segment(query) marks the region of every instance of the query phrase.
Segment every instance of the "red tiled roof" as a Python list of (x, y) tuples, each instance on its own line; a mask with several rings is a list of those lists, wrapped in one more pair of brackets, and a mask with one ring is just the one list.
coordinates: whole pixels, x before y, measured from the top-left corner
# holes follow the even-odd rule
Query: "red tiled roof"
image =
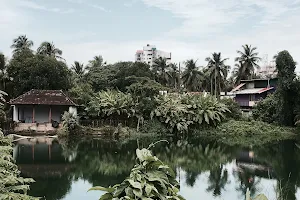
[(137, 50), (136, 53), (143, 53), (143, 50)]
[(242, 83), (239, 85), (230, 92), (234, 92), (238, 90), (246, 84), (244, 83)]
[(60, 90), (37, 90), (33, 89), (14, 99), (10, 100), (9, 104), (14, 105), (60, 105), (75, 106), (76, 104), (67, 96)]
[(245, 89), (238, 91), (235, 92), (236, 95), (241, 94), (260, 94), (268, 91), (274, 89), (274, 87), (269, 87), (267, 88), (259, 88)]
[(258, 91), (259, 94), (263, 93), (270, 90), (274, 88), (275, 87), (266, 87), (268, 88), (264, 88)]

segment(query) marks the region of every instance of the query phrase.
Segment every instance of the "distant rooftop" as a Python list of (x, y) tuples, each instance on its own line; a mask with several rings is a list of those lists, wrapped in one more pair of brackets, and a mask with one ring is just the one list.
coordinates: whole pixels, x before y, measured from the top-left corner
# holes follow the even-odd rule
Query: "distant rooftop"
[(245, 82), (258, 81), (265, 81), (270, 80), (277, 79), (279, 78), (274, 78), (266, 79), (268, 78), (264, 78), (260, 79), (256, 79), (246, 80), (241, 80), (241, 82)]
[(246, 89), (239, 91), (235, 92), (235, 94), (260, 94), (268, 91), (274, 89), (274, 87), (271, 87), (267, 88), (260, 88)]
[(61, 105), (72, 106), (76, 105), (68, 96), (64, 94), (62, 90), (38, 90), (32, 89), (24, 94), (10, 101), (9, 104), (14, 105)]

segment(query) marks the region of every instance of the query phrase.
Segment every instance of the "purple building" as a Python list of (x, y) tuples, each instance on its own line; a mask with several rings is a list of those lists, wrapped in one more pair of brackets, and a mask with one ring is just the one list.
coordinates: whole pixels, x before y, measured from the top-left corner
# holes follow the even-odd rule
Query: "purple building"
[(240, 105), (242, 109), (252, 109), (252, 107), (261, 99), (265, 99), (268, 94), (273, 93), (276, 89), (277, 82), (278, 78), (275, 78), (271, 79), (260, 79), (246, 80), (242, 80), (240, 84), (235, 88), (231, 92), (235, 94), (235, 101)]

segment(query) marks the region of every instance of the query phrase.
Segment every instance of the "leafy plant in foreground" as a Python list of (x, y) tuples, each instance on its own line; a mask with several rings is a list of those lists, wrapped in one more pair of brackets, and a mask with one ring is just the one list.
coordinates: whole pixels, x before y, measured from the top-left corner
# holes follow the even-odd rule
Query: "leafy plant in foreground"
[(178, 195), (179, 189), (179, 185), (175, 178), (176, 178), (175, 174), (171, 168), (166, 165), (155, 156), (147, 149), (136, 149), (137, 163), (131, 171), (130, 176), (121, 183), (109, 188), (99, 187), (94, 187), (89, 190), (100, 190), (108, 192), (102, 196), (99, 200), (123, 200), (127, 199), (146, 200), (168, 200), (184, 200), (184, 198)]
[[(12, 155), (13, 148), (12, 147), (11, 139), (7, 137), (4, 137), (2, 130), (0, 128), (0, 200), (20, 200), (18, 199), (28, 200), (35, 199), (27, 195), (27, 191), (29, 190), (29, 185), (35, 181), (29, 178), (24, 178), (20, 177), (20, 172), (17, 166), (14, 162)], [(0, 109), (2, 110), (4, 100), (3, 95), (7, 95), (1, 91), (0, 94)]]
[(11, 146), (11, 140), (8, 138), (4, 137), (2, 131), (0, 133), (0, 199), (3, 200), (16, 200), (23, 199), (25, 200), (34, 199), (34, 198), (27, 195), (26, 194), (29, 189), (29, 185), (35, 181), (33, 179), (25, 178), (20, 177), (20, 172), (11, 155), (12, 150), (13, 150)]
[(246, 195), (246, 200), (268, 200), (266, 196), (262, 194), (261, 194), (257, 196), (253, 199), (250, 197), (250, 192), (248, 189)]

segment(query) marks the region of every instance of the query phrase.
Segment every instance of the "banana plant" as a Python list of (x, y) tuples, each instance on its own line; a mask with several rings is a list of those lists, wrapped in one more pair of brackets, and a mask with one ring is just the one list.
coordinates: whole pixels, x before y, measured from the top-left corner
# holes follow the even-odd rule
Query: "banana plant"
[(220, 103), (216, 98), (211, 96), (195, 95), (187, 95), (189, 94), (182, 95), (178, 95), (170, 94), (168, 95), (160, 96), (155, 99), (158, 105), (151, 113), (151, 118), (155, 117), (159, 119), (162, 123), (166, 123), (172, 133), (175, 130), (181, 132), (187, 132), (189, 127), (193, 125), (197, 126), (204, 125), (213, 125), (215, 126), (219, 123), (225, 118), (225, 114), (230, 111), (225, 104)]
[(98, 116), (105, 117), (116, 116), (128, 118), (135, 116), (137, 112), (137, 103), (130, 94), (126, 94), (119, 91), (113, 90), (109, 90), (105, 91), (102, 91), (96, 94), (92, 99), (87, 108), (88, 113), (93, 116)]

